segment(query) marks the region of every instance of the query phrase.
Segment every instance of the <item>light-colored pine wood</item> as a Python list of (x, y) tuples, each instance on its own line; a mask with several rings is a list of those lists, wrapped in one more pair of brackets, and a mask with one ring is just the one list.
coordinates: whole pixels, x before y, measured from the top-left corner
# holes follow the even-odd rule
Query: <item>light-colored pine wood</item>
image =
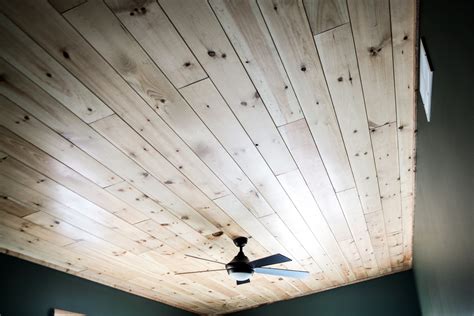
[(332, 103), (309, 25), (303, 5), (301, 0), (288, 2), (282, 1), (262, 1), (258, 3), (286, 69), (307, 121), (333, 185), (336, 191), (344, 190), (354, 186), (354, 182)]
[(0, 126), (0, 150), (7, 152), (11, 156), (71, 190), (90, 200), (90, 201), (132, 224), (147, 219), (135, 209), (121, 201), (78, 173), (50, 156), (36, 147), (22, 139), (13, 133)]
[[(70, 24), (43, 0), (39, 1), (24, 1), (16, 3), (2, 3), (2, 8), (7, 16), (21, 28), (27, 31), (32, 38), (99, 97), (106, 102), (113, 111), (123, 118), (138, 132), (162, 153), (175, 167), (183, 166), (183, 172), (195, 183), (210, 195), (221, 196), (227, 193), (222, 184), (207, 167), (154, 112), (133, 90), (80, 35), (73, 28)], [(130, 104), (134, 105), (133, 112), (130, 108)], [(43, 24), (47, 21), (48, 25)]]
[(349, 22), (349, 15), (347, 9), (347, 5), (345, 0), (304, 0), (304, 5), (313, 34), (316, 35)]
[(219, 23), (207, 1), (168, 0), (159, 2), (197, 58), (249, 135), (252, 140), (275, 174), (280, 174), (296, 169), (295, 165), (276, 128), (265, 106), (257, 86), (256, 90)]
[(68, 311), (58, 309), (54, 309), (53, 314), (55, 316), (86, 316), (86, 314), (82, 314)]
[(225, 1), (217, 0), (210, 3), (221, 24), (249, 75), (256, 87), (264, 103), (277, 126), (289, 123), (302, 118), (302, 112), (286, 73), (258, 7), (256, 1), (243, 0), (237, 1)]
[(379, 274), (379, 270), (370, 237), (366, 221), (356, 188), (340, 192), (337, 195), (339, 201), (343, 209), (349, 226), (354, 237), (354, 241), (359, 251), (364, 268), (368, 276), (375, 276)]
[(362, 90), (350, 25), (346, 24), (326, 32), (315, 37), (322, 64), (335, 109), (356, 184), (365, 213), (380, 210), (381, 205), (373, 153)]
[(297, 163), (309, 188), (316, 200), (337, 241), (347, 240), (351, 238), (351, 233), (339, 204), (335, 193), (317, 148), (314, 142), (307, 124), (305, 120), (302, 120), (280, 127), (280, 131)]
[[(50, 98), (40, 90), (33, 86), (18, 74), (15, 74), (12, 69), (9, 69), (10, 84), (5, 87), (2, 91), (16, 101), (54, 128), (58, 132), (66, 136), (69, 140), (104, 164), (108, 164), (108, 168), (120, 173), (124, 178), (134, 182), (141, 187), (145, 189), (145, 192), (158, 199), (166, 201), (166, 206), (171, 209), (179, 212), (180, 216), (187, 216), (192, 221), (196, 223), (195, 228), (202, 231), (207, 234), (213, 234), (217, 229), (200, 215), (198, 221), (194, 221), (194, 210), (171, 192), (161, 183), (151, 176), (143, 169), (139, 167), (88, 126), (72, 115), (53, 99)], [(12, 85), (16, 89), (11, 89)]]
[[(412, 263), (415, 150), (416, 1), (324, 0), (195, 0), (86, 0), (28, 0), (0, 2), (0, 251), (115, 288), (201, 314), (223, 314), (304, 295), (409, 269)], [(255, 274), (250, 284), (237, 286), (225, 271), (178, 275), (174, 272), (214, 269), (222, 265), (185, 256), (190, 255), (226, 263), (238, 253), (231, 240), (239, 235), (249, 237), (245, 252), (250, 260), (280, 253), (294, 260), (274, 267), (310, 271), (310, 275), (303, 280)]]
[(23, 217), (31, 214), (37, 212), (37, 210), (33, 209), (14, 199), (5, 195), (1, 195), (3, 196), (0, 196), (0, 208), (6, 212), (19, 217)]
[(400, 178), (398, 157), (397, 136), (396, 123), (389, 123), (371, 130), (371, 135), (373, 144), (375, 161), (379, 184), (388, 242), (393, 268), (399, 265), (397, 257), (403, 254), (403, 241), (401, 232), (402, 230), (402, 213), (400, 193)]
[[(104, 5), (92, 3), (70, 11), (67, 15), (70, 21), (92, 42), (99, 48), (101, 52), (108, 57), (113, 64), (139, 92), (149, 103), (155, 107), (158, 113), (183, 139), (194, 151), (220, 178), (239, 198), (251, 200), (252, 208), (265, 215), (273, 212), (263, 199), (259, 198), (257, 190), (238, 166), (197, 116), (176, 91), (157, 70), (153, 71), (152, 67), (146, 60), (147, 58), (137, 45), (134, 50), (129, 46), (134, 44), (128, 41), (126, 35), (117, 31), (121, 29), (118, 23), (110, 13), (106, 12)], [(128, 65), (121, 63), (113, 63), (120, 56), (119, 51), (130, 51), (130, 62), (144, 60), (137, 65), (139, 71), (135, 72), (126, 69)], [(151, 83), (156, 84), (152, 87), (163, 87), (163, 92), (156, 91), (157, 96), (152, 91)], [(161, 98), (166, 96), (166, 104), (161, 104)], [(98, 20), (101, 15), (101, 23), (93, 22)], [(146, 79), (140, 80), (145, 75)], [(97, 14), (96, 18), (91, 14)], [(109, 37), (109, 43), (105, 39)], [(140, 63), (146, 67), (140, 67)], [(116, 37), (111, 39), (112, 34)], [(108, 17), (107, 21), (104, 16)], [(101, 34), (100, 38), (97, 34)]]
[[(328, 258), (320, 261), (325, 265), (321, 268), (337, 282), (341, 282), (341, 274), (344, 280), (353, 279), (353, 274), (349, 267), (347, 262), (343, 255), (335, 238), (311, 193), (299, 171), (296, 171), (278, 176), (278, 179), (286, 191), (301, 214), (305, 219), (314, 235), (316, 237), (323, 248), (321, 258), (324, 258), (326, 251)], [(334, 265), (326, 260), (330, 258), (334, 261)], [(340, 275), (336, 272), (339, 271)]]
[(41, 194), (48, 202), (55, 206), (60, 204), (82, 214), (87, 217), (124, 236), (137, 243), (137, 251), (145, 251), (146, 247), (152, 249), (156, 247), (156, 241), (148, 237), (145, 233), (108, 212), (64, 187), (59, 185), (17, 162), (12, 159), (2, 160), (0, 172), (3, 176), (17, 181)]
[[(292, 253), (299, 253), (294, 257), (298, 259), (310, 257), (307, 251), (320, 252), (312, 257), (321, 257), (325, 252), (321, 249), (316, 248), (317, 242), (308, 228), (306, 223), (270, 170), (253, 146), (244, 131), (235, 119), (223, 100), (210, 81), (204, 80), (182, 89), (182, 93), (214, 134), (229, 152), (234, 153), (234, 158), (260, 190), (263, 196), (275, 210), (276, 215), (270, 214), (261, 218), (272, 233), (276, 236), (283, 238), (292, 243), (295, 247)], [(313, 250), (303, 250), (305, 242), (311, 242)], [(281, 219), (285, 223), (282, 228)], [(298, 242), (294, 239), (293, 235), (297, 237)]]
[(376, 127), (396, 120), (395, 97), (394, 87), (393, 66), (389, 0), (371, 1), (373, 0), (348, 0), (349, 13), (360, 70), (361, 80), (365, 98), (368, 118), (370, 127)]
[(70, 73), (40, 47), (8, 19), (4, 15), (0, 15), (0, 25), (1, 29), (0, 40), (0, 56), (25, 75), (31, 80), (62, 103), (83, 120), (88, 123), (107, 116), (113, 113), (106, 105), (85, 87)]
[(130, 0), (107, 0), (106, 3), (136, 40), (148, 54), (167, 77), (172, 82), (175, 87), (179, 88), (205, 78), (207, 76), (198, 62), (172, 25), (162, 10), (155, 1), (148, 1), (140, 3)]
[[(102, 120), (96, 121), (92, 126), (131, 158), (153, 176), (163, 183), (174, 192), (180, 196), (202, 216), (218, 227), (223, 227), (224, 231), (231, 236), (238, 236), (243, 233), (235, 222), (212, 201), (207, 197), (192, 183), (182, 174), (175, 168), (150, 145), (131, 129), (117, 116), (114, 115)], [(181, 213), (181, 217), (190, 217)]]
[(7, 209), (3, 208), (3, 204), (0, 210), (0, 224), (29, 234), (36, 237), (49, 242), (57, 246), (62, 247), (76, 242), (76, 240), (67, 237), (35, 224), (26, 219), (23, 219), (7, 213)]
[(50, 129), (27, 112), (23, 110), (4, 96), (0, 96), (1, 110), (0, 120), (1, 124), (16, 133), (30, 142), (35, 144), (48, 153), (57, 159), (67, 164), (72, 168), (99, 185), (104, 187), (122, 180), (117, 176), (108, 169), (86, 154), (73, 144)]
[(387, 235), (385, 227), (384, 214), (382, 210), (373, 212), (364, 215), (365, 217), (374, 252), (379, 268), (381, 274), (387, 273), (392, 271), (390, 259), (390, 255), (388, 247)]
[(416, 1), (391, 1), (390, 7), (392, 34), (395, 90), (397, 113), (398, 140), (400, 171), (401, 197), (403, 227), (404, 257), (404, 267), (411, 266), (412, 255), (413, 233), (414, 190), (415, 176), (415, 139), (416, 117), (416, 94), (415, 90), (416, 78), (416, 54), (415, 50), (416, 40)]

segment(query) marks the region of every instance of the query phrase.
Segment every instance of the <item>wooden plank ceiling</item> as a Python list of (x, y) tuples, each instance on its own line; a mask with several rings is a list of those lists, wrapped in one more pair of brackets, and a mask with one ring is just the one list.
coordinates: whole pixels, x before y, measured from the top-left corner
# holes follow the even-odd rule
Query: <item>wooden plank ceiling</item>
[[(412, 236), (414, 197), (415, 74), (416, 0), (201, 0), (1, 0), (0, 44), (0, 158), (0, 246), (3, 251), (92, 280), (202, 314), (223, 313), (299, 296), (410, 268), (412, 261)], [(254, 275), (250, 284), (238, 286), (223, 272), (176, 276), (175, 272), (219, 268), (215, 264), (184, 257), (189, 254), (226, 262), (237, 253), (231, 239), (238, 236), (251, 237), (245, 251), (251, 259), (279, 252), (294, 260), (280, 267), (307, 270), (312, 274), (303, 280)]]

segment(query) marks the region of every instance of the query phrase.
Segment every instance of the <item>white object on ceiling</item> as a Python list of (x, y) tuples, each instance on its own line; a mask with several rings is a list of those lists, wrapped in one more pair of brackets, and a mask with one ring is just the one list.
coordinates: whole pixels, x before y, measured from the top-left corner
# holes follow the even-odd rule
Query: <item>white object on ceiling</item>
[(420, 82), (419, 84), (420, 88), (420, 92), (426, 115), (428, 123), (430, 120), (431, 108), (432, 86), (433, 76), (433, 72), (429, 62), (427, 54), (422, 41), (420, 39)]

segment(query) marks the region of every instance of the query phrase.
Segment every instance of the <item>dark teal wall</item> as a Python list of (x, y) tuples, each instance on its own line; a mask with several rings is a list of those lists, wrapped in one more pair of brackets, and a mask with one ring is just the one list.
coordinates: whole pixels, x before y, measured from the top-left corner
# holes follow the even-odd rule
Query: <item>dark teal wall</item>
[(474, 31), (473, 16), (474, 6), (472, 1), (463, 1), (421, 0), (420, 17), (420, 34), (426, 45), (434, 71), (431, 123), (427, 123), (423, 112), (419, 111), (418, 118), (416, 192), (414, 254), (414, 269), (423, 315), (474, 315), (474, 218), (474, 174), (473, 170), (474, 156)]
[(272, 304), (234, 314), (236, 316), (255, 316), (260, 315), (283, 316), (386, 316), (410, 316), (421, 315), (420, 313), (413, 275), (411, 271), (407, 271), (399, 273), (319, 293), (299, 298)]
[(189, 316), (193, 314), (153, 301), (105, 286), (61, 272), (2, 254), (0, 254), (0, 316), (52, 316), (52, 307), (87, 314), (87, 316)]

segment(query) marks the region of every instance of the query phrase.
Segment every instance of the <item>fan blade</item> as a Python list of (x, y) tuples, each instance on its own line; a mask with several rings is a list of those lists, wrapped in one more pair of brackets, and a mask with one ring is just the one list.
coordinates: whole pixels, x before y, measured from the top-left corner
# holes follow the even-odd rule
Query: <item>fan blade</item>
[(252, 261), (249, 263), (252, 267), (256, 268), (257, 267), (261, 267), (276, 264), (287, 262), (292, 260), (283, 255), (279, 254), (275, 254), (270, 256), (259, 259)]
[(256, 268), (253, 270), (257, 273), (272, 275), (296, 278), (303, 278), (310, 274), (306, 271), (292, 270), (279, 269), (271, 268)]
[(250, 283), (250, 279), (246, 279), (248, 280), (240, 281), (236, 281), (236, 284), (239, 285), (247, 283)]
[(187, 254), (185, 254), (185, 256), (197, 259), (206, 261), (216, 263), (225, 265), (227, 263), (224, 263), (212, 260), (199, 257)]
[(211, 272), (222, 271), (226, 271), (226, 269), (216, 269), (212, 270), (207, 270), (195, 271), (185, 272), (175, 273), (175, 275), (193, 274), (196, 273)]

